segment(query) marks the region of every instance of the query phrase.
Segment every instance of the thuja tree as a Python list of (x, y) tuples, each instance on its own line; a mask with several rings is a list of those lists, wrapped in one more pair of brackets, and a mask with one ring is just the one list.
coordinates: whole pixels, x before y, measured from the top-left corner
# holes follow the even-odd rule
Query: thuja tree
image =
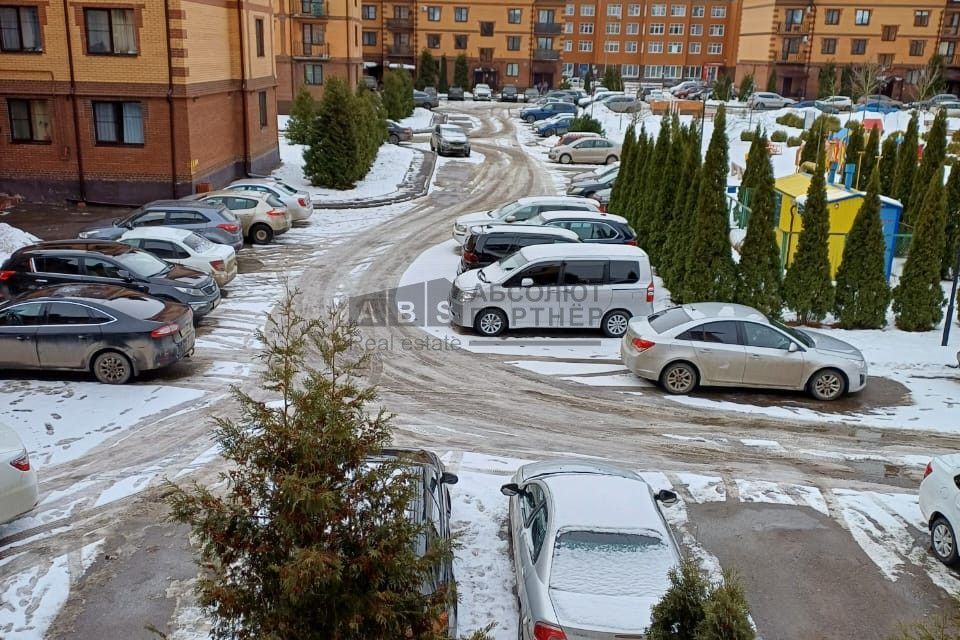
[(652, 608), (650, 625), (645, 636), (651, 640), (754, 640), (755, 636), (749, 617), (749, 611), (743, 588), (738, 577), (733, 572), (725, 572), (722, 581), (712, 585), (700, 572), (695, 562), (687, 558), (667, 574), (671, 585), (660, 601)]
[(823, 98), (828, 97), (836, 94), (837, 68), (835, 62), (829, 61), (821, 66), (818, 72), (818, 89), (817, 98)]
[(443, 54), (440, 59), (439, 68), (438, 92), (446, 94), (449, 88), (448, 75), (448, 63), (446, 54)]
[(922, 158), (914, 180), (919, 189), (925, 189), (931, 179), (943, 167), (946, 157), (946, 146), (947, 126), (946, 109), (939, 109), (936, 115), (927, 136)]
[(878, 165), (880, 174), (880, 190), (883, 195), (894, 197), (895, 182), (898, 152), (898, 143), (895, 135), (890, 135), (883, 140), (881, 148), (881, 155), (878, 161)]
[(834, 293), (828, 247), (829, 235), (829, 214), (827, 205), (824, 158), (824, 153), (820, 152), (816, 170), (811, 179), (802, 212), (802, 226), (796, 250), (783, 282), (783, 295), (786, 305), (796, 313), (799, 321), (805, 323), (822, 320), (833, 307)]
[(416, 88), (421, 90), (429, 86), (436, 86), (437, 80), (437, 63), (431, 52), (427, 49), (423, 49), (419, 57), (416, 72)]
[(855, 187), (859, 189), (865, 190), (874, 171), (878, 164), (878, 157), (880, 154), (880, 132), (878, 127), (873, 127), (868, 135), (863, 156), (860, 165), (859, 174), (856, 182)]
[[(857, 174), (861, 167), (862, 159), (865, 154), (865, 141), (863, 128), (859, 123), (851, 122), (847, 124), (850, 132), (847, 141), (844, 160), (845, 165), (850, 164), (854, 165), (854, 185), (857, 178)], [(845, 181), (845, 172), (842, 177)]]
[[(761, 178), (761, 174), (765, 175), (766, 170), (761, 163), (755, 160), (751, 161), (759, 152), (758, 145), (759, 138), (763, 137), (763, 131), (759, 124), (754, 132), (748, 152), (746, 163), (738, 192), (738, 201), (748, 206), (750, 202), (753, 192)], [(766, 152), (767, 164), (769, 164), (769, 152)]]
[(388, 69), (385, 74), (384, 80), (383, 103), (388, 117), (395, 120), (399, 120), (410, 116), (414, 109), (412, 94), (413, 87), (409, 72), (402, 69)]
[(945, 198), (942, 168), (926, 188), (925, 196), (914, 217), (914, 231), (900, 281), (893, 294), (893, 309), (898, 327), (907, 331), (926, 331), (934, 328), (942, 318), (944, 299), (940, 278), (941, 263), (945, 241)]
[(285, 132), (285, 136), (291, 144), (308, 145), (312, 131), (315, 127), (320, 108), (320, 104), (309, 91), (306, 86), (301, 86), (294, 98)]
[(453, 85), (464, 89), (469, 89), (468, 66), (467, 59), (465, 54), (459, 54), (455, 60), (454, 69)]
[(636, 161), (635, 155), (637, 146), (636, 131), (632, 122), (626, 129), (622, 146), (620, 166), (618, 176), (623, 176), (623, 179), (614, 182), (607, 208), (611, 213), (625, 215), (623, 206), (628, 182), (628, 177)]
[[(915, 111), (909, 122), (904, 138), (898, 147), (896, 170), (894, 182), (894, 195), (903, 205), (903, 222), (909, 220), (911, 216), (910, 209), (912, 202), (912, 196), (917, 175), (917, 154), (919, 141), (918, 126), (918, 118)], [(926, 189), (926, 185), (922, 185), (921, 189)]]
[(200, 604), (213, 619), (213, 637), (224, 640), (364, 640), (372, 638), (406, 638), (433, 640), (446, 637), (441, 621), (451, 592), (422, 593), (438, 562), (450, 558), (450, 545), (441, 540), (418, 555), (416, 539), (430, 533), (407, 516), (417, 498), (409, 469), (397, 461), (369, 463), (391, 441), (391, 419), (382, 409), (370, 411), (376, 392), (359, 381), (367, 362), (359, 347), (359, 334), (336, 309), (319, 318), (301, 314), (295, 292), (288, 294), (262, 334), (264, 370), (257, 398), (237, 389), (233, 391), (239, 417), (215, 419), (215, 437), (229, 465), (221, 475), (223, 489), (195, 484), (190, 487), (169, 486), (173, 520), (190, 526), (205, 570), (197, 585)]
[(749, 612), (744, 590), (736, 576), (731, 572), (725, 572), (723, 581), (713, 587), (704, 604), (704, 617), (697, 629), (696, 640), (754, 640), (756, 635), (749, 618)]
[[(677, 184), (674, 213), (667, 231), (664, 249), (665, 257), (657, 266), (658, 271), (672, 295), (674, 303), (682, 300), (682, 286), (687, 262), (695, 212), (695, 205), (699, 186), (698, 177), (701, 161), (701, 153), (699, 132), (691, 122), (685, 147), (686, 156), (680, 179)], [(690, 191), (694, 192), (693, 206), (687, 205)]]
[(364, 127), (366, 123), (357, 118), (358, 100), (341, 78), (331, 77), (327, 81), (316, 121), (317, 125), (310, 133), (307, 148), (304, 152), (304, 172), (314, 185), (337, 189), (349, 189), (368, 172), (370, 164), (364, 164), (362, 150), (365, 144)]
[(742, 102), (746, 101), (749, 96), (755, 91), (755, 83), (753, 74), (747, 73), (742, 79), (738, 92), (737, 99)]
[(846, 238), (842, 260), (836, 276), (835, 313), (842, 327), (850, 329), (880, 329), (886, 324), (886, 314), (891, 296), (885, 273), (885, 256), (886, 248), (880, 215), (881, 207), (879, 188), (879, 171), (874, 171), (870, 179), (865, 197), (851, 229)]
[(941, 278), (946, 279), (952, 277), (960, 247), (960, 168), (955, 164), (951, 168), (946, 187), (946, 207), (945, 242), (941, 266)]

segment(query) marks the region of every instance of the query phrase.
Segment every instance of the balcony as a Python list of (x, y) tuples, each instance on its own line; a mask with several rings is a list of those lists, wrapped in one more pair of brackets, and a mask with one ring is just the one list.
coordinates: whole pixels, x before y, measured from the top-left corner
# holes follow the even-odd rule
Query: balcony
[(390, 45), (388, 48), (388, 55), (394, 56), (405, 57), (413, 57), (413, 48), (409, 45)]
[(777, 62), (789, 64), (803, 64), (806, 62), (804, 54), (800, 52), (780, 51), (777, 55)]
[(534, 31), (535, 35), (559, 35), (562, 31), (562, 26), (560, 23), (548, 22), (543, 23), (539, 22), (534, 24)]
[(941, 36), (945, 38), (957, 38), (960, 34), (960, 26), (956, 25), (944, 24), (941, 30)]
[(544, 49), (538, 48), (533, 50), (533, 59), (536, 61), (557, 61), (560, 57), (560, 51), (552, 49)]
[(799, 34), (805, 34), (809, 33), (809, 26), (807, 23), (785, 22), (780, 22), (777, 26), (777, 32), (782, 35)]
[(321, 60), (329, 59), (329, 43), (295, 43), (295, 50), (293, 58), (298, 59)]
[(386, 25), (388, 30), (397, 31), (412, 31), (413, 27), (413, 21), (411, 17), (401, 18), (403, 17), (396, 17), (394, 18), (387, 18)]
[(309, 18), (321, 18), (326, 16), (326, 10), (325, 3), (321, 0), (290, 0), (290, 12), (294, 17)]

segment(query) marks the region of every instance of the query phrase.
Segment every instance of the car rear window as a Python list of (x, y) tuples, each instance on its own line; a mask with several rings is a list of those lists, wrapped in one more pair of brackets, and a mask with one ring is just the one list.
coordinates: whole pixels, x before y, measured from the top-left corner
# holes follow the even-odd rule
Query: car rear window
[(238, 219), (236, 215), (232, 211), (225, 207), (220, 207), (219, 212), (226, 221), (233, 223), (237, 223)]
[(39, 255), (34, 257), (35, 271), (39, 273), (54, 273), (72, 275), (80, 275), (80, 261), (79, 257), (71, 256), (45, 255)]
[(640, 277), (640, 271), (639, 262), (635, 260), (611, 260), (609, 268), (610, 284), (626, 284), (639, 282)]
[(184, 244), (195, 252), (204, 253), (213, 247), (213, 243), (207, 239), (194, 233), (184, 238)]
[(568, 531), (560, 533), (555, 544), (550, 579), (550, 590), (613, 596), (639, 596), (662, 592), (668, 584), (667, 572), (675, 565), (675, 557), (670, 548), (654, 531), (635, 533), (580, 531)]
[(142, 320), (151, 319), (162, 313), (165, 307), (164, 302), (154, 298), (134, 293), (128, 293), (121, 297), (114, 298), (105, 303), (105, 305), (131, 317)]
[(661, 334), (693, 319), (688, 314), (682, 307), (673, 307), (654, 313), (647, 317), (648, 322), (654, 330)]
[(166, 270), (168, 266), (166, 262), (144, 251), (132, 251), (122, 255), (116, 256), (116, 260), (132, 273), (141, 277), (152, 277)]
[(283, 191), (289, 195), (296, 195), (297, 191), (292, 187), (281, 181), (276, 181), (276, 185)]

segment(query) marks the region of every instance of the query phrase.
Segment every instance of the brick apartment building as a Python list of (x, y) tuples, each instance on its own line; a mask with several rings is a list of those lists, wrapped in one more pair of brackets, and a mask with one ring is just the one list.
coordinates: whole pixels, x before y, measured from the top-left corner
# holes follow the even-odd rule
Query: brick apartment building
[(272, 33), (273, 9), (269, 3), (245, 2), (240, 5), (232, 0), (148, 0), (138, 3), (115, 0), (11, 0), (0, 6), (0, 190), (39, 200), (69, 200), (131, 204), (192, 193), (203, 182), (217, 187), (246, 172), (264, 173), (279, 162), (276, 120), (276, 75)]

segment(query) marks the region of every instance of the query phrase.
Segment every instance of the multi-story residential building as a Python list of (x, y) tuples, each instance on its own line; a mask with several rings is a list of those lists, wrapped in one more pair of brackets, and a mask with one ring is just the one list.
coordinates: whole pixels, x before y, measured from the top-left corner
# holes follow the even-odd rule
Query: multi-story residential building
[(752, 72), (758, 87), (766, 86), (770, 74), (775, 73), (777, 90), (787, 96), (816, 96), (820, 68), (825, 64), (864, 66), (867, 62), (880, 66), (883, 81), (878, 90), (898, 98), (910, 98), (929, 58), (941, 47), (950, 48), (949, 39), (940, 44), (940, 34), (950, 30), (944, 19), (945, 0), (775, 0), (743, 0), (737, 67), (737, 81)]
[(938, 53), (943, 57), (946, 68), (945, 77), (948, 90), (956, 94), (960, 89), (960, 0), (948, 0), (946, 6), (940, 26)]
[(305, 85), (317, 98), (321, 96), (325, 77), (332, 76), (342, 77), (354, 88), (363, 74), (363, 46), (361, 42), (361, 9), (359, 0), (347, 0), (343, 2), (330, 2), (326, 0), (272, 0), (275, 18), (273, 31), (275, 40), (278, 87), (278, 107), (282, 113), (287, 113), (294, 95)]
[(271, 31), (273, 12), (269, 4), (213, 2), (209, 0), (172, 0), (129, 3), (119, 0), (78, 0), (58, 2), (11, 0), (0, 7), (0, 190), (35, 199), (64, 199), (111, 203), (141, 203), (151, 199), (187, 195), (203, 182), (218, 186), (247, 172), (264, 172), (278, 163), (274, 58)]

